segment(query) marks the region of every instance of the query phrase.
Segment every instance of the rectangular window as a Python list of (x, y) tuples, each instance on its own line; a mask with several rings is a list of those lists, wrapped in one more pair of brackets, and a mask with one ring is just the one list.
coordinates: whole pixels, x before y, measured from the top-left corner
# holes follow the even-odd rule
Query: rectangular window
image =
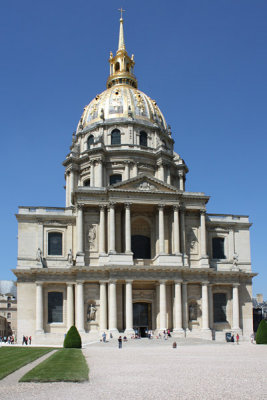
[(63, 293), (61, 292), (49, 292), (48, 295), (48, 323), (59, 323), (63, 322)]
[(224, 238), (217, 237), (212, 239), (212, 255), (213, 259), (225, 259), (224, 244)]
[(224, 293), (215, 293), (213, 296), (213, 304), (214, 320), (215, 324), (217, 322), (225, 322), (227, 321), (226, 316), (226, 302), (227, 304), (226, 294)]
[(50, 232), (48, 235), (48, 255), (62, 255), (62, 233), (58, 232)]

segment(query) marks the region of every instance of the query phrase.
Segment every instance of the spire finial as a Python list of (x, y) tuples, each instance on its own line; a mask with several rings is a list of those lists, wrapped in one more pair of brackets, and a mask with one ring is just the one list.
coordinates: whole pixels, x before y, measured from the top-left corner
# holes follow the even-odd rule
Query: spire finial
[(123, 12), (125, 12), (126, 11), (121, 8), (117, 10), (120, 11), (121, 15), (120, 21), (120, 25), (119, 38), (118, 50), (125, 50), (124, 34), (123, 25)]

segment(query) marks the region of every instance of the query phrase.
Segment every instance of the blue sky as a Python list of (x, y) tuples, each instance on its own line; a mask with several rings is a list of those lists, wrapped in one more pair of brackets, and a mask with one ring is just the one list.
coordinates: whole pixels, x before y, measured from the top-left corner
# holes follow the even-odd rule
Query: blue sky
[(119, 16), (118, 8), (124, 8), (126, 46), (129, 53), (135, 53), (136, 66), (135, 70), (140, 89), (156, 100), (172, 130), (175, 141), (175, 149), (185, 160), (190, 170), (187, 176), (187, 190), (202, 191), (211, 196), (208, 208), (209, 213), (231, 213), (249, 215), (252, 223), (251, 238), (252, 267), (259, 275), (254, 280), (253, 294), (262, 293), (267, 300), (267, 266), (263, 253), (267, 246), (266, 235), (266, 187), (267, 77), (267, 0), (238, 0), (130, 1), (46, 0), (10, 0), (0, 2), (0, 85), (1, 141), (2, 145), (1, 164), (1, 182), (0, 279), (14, 279), (11, 269), (16, 267), (17, 239), (17, 223), (14, 215), (20, 205), (64, 206), (64, 170), (61, 164), (69, 149), (71, 138), (84, 107), (97, 94), (104, 90), (109, 71), (108, 60), (110, 50), (117, 51)]

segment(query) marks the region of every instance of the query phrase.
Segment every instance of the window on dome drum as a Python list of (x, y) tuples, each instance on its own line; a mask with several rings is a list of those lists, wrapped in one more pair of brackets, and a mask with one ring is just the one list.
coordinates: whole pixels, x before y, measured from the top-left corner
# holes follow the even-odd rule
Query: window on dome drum
[(90, 186), (90, 179), (88, 179), (83, 182), (83, 186)]
[(147, 133), (145, 131), (141, 131), (140, 134), (140, 145), (146, 147), (147, 147)]
[(213, 295), (213, 314), (214, 322), (225, 322), (227, 321), (226, 316), (226, 307), (227, 301), (226, 294), (224, 293), (216, 293), (214, 294)]
[(121, 182), (122, 180), (122, 175), (120, 174), (114, 174), (110, 176), (110, 185), (116, 184), (117, 182)]
[(8, 303), (7, 306), (7, 308), (11, 308), (11, 303)]
[(11, 313), (9, 313), (11, 312), (7, 313), (7, 317), (8, 319), (11, 318)]
[(111, 134), (111, 145), (120, 145), (121, 143), (121, 134), (119, 130), (118, 129), (114, 129)]
[(59, 323), (63, 322), (63, 293), (61, 292), (48, 292), (48, 323)]
[(62, 255), (62, 233), (58, 232), (52, 232), (48, 233), (48, 255)]
[(120, 69), (120, 63), (118, 62), (116, 62), (115, 67), (115, 71), (119, 71)]
[(224, 259), (226, 258), (224, 250), (224, 238), (221, 238), (217, 237), (212, 239), (212, 251), (213, 259)]
[(92, 144), (94, 144), (94, 136), (92, 135), (90, 135), (87, 140), (87, 149), (89, 150)]

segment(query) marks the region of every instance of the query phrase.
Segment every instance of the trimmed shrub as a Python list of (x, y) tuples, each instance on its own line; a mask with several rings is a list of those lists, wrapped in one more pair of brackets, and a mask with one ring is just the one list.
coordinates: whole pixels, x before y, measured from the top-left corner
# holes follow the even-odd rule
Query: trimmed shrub
[(63, 347), (66, 348), (80, 348), (82, 347), (82, 343), (80, 335), (76, 327), (74, 326), (72, 326), (67, 333), (65, 338)]
[(266, 320), (262, 320), (259, 325), (257, 330), (256, 337), (256, 343), (259, 344), (267, 344), (267, 322)]

